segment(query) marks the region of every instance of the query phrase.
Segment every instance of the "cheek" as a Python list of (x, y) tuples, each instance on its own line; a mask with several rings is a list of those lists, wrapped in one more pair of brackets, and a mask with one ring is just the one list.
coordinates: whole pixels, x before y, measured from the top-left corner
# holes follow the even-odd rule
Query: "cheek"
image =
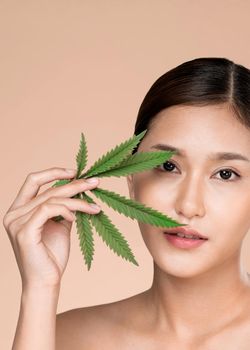
[[(167, 246), (161, 228), (138, 222), (143, 239), (148, 250), (156, 264), (164, 270), (180, 276), (191, 276), (203, 272), (229, 258), (239, 251), (240, 247), (245, 236), (250, 228), (250, 195), (246, 195), (247, 192), (238, 188), (233, 191), (223, 191), (217, 188), (216, 192), (213, 187), (212, 192), (207, 193), (205, 207), (205, 216), (199, 219), (197, 216), (197, 221), (204, 222), (204, 226), (211, 238), (208, 245), (191, 253), (187, 251), (177, 251)], [(173, 208), (172, 206), (175, 201), (173, 189), (167, 192), (169, 196), (163, 197), (164, 187), (161, 182), (152, 181), (151, 177), (141, 176), (135, 188), (135, 195), (137, 200), (149, 206), (171, 215)], [(189, 269), (182, 269), (189, 264)]]
[(219, 199), (213, 209), (210, 207), (208, 215), (208, 221), (212, 224), (208, 230), (211, 234), (211, 252), (214, 260), (224, 260), (237, 253), (240, 251), (243, 241), (250, 227), (250, 217), (249, 213), (250, 203), (250, 196), (244, 196), (238, 191), (237, 195), (230, 198), (230, 201), (225, 201), (225, 196)]
[(248, 231), (250, 227), (250, 217), (249, 213), (250, 209), (250, 195), (244, 192), (237, 190), (226, 195), (225, 193), (217, 198), (211, 212), (212, 213), (211, 217), (214, 227), (221, 227), (223, 232), (228, 236), (232, 238), (236, 236), (240, 239), (242, 239), (246, 231)]
[[(134, 182), (134, 191), (135, 199), (143, 204), (148, 206), (153, 207), (156, 209), (162, 210), (162, 202), (166, 202), (166, 197), (164, 198), (163, 194), (163, 190), (164, 188), (161, 183), (160, 181), (155, 181), (154, 177), (150, 171), (147, 171), (137, 175)], [(164, 191), (167, 191), (166, 187)]]

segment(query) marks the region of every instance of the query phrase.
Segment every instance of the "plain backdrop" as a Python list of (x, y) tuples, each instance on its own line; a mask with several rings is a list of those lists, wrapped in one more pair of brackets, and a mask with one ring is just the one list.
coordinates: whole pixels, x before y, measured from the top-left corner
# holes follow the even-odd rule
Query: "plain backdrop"
[[(1, 223), (4, 215), (16, 196), (28, 173), (56, 166), (63, 167), (76, 167), (76, 154), (78, 150), (81, 132), (85, 135), (88, 147), (88, 168), (99, 157), (118, 144), (132, 136), (138, 109), (147, 91), (156, 79), (170, 69), (186, 61), (200, 57), (225, 57), (250, 68), (249, 31), (250, 2), (246, 0), (173, 1), (153, 0), (81, 0), (76, 1), (52, 0), (20, 1), (0, 0), (0, 102), (1, 130), (0, 144), (1, 160), (1, 196), (0, 207)], [(138, 267), (118, 256), (106, 246), (99, 236), (95, 233), (95, 254), (92, 269), (88, 272), (80, 250), (75, 224), (71, 233), (71, 251), (69, 261), (63, 277), (57, 313), (76, 308), (106, 303), (126, 298), (149, 288), (152, 282), (152, 259), (143, 242), (137, 222), (114, 211), (101, 202), (96, 200), (126, 238), (138, 262)], [(1, 349), (11, 349), (19, 312), (21, 287), (21, 279), (13, 251), (5, 229), (1, 224), (0, 258), (1, 290), (0, 309)], [(100, 186), (128, 196), (126, 178), (102, 178)], [(242, 258), (246, 267), (250, 271), (250, 240), (248, 235), (244, 241)], [(40, 190), (51, 187), (51, 182)]]

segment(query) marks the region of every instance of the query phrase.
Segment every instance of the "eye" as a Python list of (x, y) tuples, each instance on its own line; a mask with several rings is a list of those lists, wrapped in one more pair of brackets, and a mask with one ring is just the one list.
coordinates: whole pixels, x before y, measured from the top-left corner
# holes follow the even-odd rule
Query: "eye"
[(156, 167), (156, 168), (160, 168), (162, 165), (164, 168), (164, 170), (160, 169), (163, 171), (166, 170), (168, 172), (172, 172), (173, 168), (176, 168), (176, 166), (173, 162), (169, 161), (167, 161), (162, 164)]
[(221, 180), (224, 181), (226, 181), (230, 176), (231, 178), (230, 174), (234, 173), (233, 174), (237, 177), (233, 180), (228, 180), (230, 181), (234, 181), (238, 180), (236, 178), (240, 178), (241, 176), (237, 173), (231, 169), (229, 168), (227, 169), (222, 169), (217, 173), (220, 173), (222, 177), (225, 177)]
[[(225, 168), (227, 169), (222, 169), (218, 172), (216, 173), (220, 173), (222, 177), (221, 181), (229, 182), (236, 181), (236, 178), (238, 178), (242, 177), (240, 175), (231, 169), (229, 168)], [(157, 167), (155, 168), (160, 168), (164, 173), (164, 171), (169, 172), (173, 172), (172, 170), (175, 168), (177, 168), (175, 164), (173, 162), (169, 161), (168, 161)], [(232, 172), (236, 177), (235, 179), (227, 181), (231, 176)], [(162, 165), (164, 169), (164, 170), (161, 169)]]

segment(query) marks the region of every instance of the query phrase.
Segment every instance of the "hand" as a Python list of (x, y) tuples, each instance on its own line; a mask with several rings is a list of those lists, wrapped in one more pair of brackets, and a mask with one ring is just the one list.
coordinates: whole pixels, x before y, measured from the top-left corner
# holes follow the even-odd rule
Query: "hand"
[[(85, 201), (81, 199), (69, 198), (81, 192), (95, 188), (99, 184), (99, 180), (95, 183), (89, 183), (85, 180), (81, 179), (76, 179), (69, 183), (61, 186), (50, 188), (37, 195), (41, 186), (52, 181), (60, 179), (70, 179), (77, 174), (68, 174), (64, 168), (52, 168), (46, 170), (30, 173), (27, 177), (16, 198), (4, 217), (3, 223), (12, 245), (22, 280), (23, 287), (32, 285), (41, 286), (56, 286), (60, 285), (61, 279), (69, 258), (70, 244), (70, 233), (73, 221), (75, 220), (74, 211), (80, 211), (92, 214), (98, 213), (101, 209), (94, 209)], [(63, 216), (64, 220), (56, 222), (50, 219), (59, 215)]]

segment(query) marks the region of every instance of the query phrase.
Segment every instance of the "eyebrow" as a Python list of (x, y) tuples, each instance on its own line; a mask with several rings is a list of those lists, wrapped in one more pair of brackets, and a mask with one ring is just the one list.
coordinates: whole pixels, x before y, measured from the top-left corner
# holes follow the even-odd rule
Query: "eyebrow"
[[(250, 160), (246, 157), (241, 154), (237, 153), (229, 152), (219, 152), (215, 153), (210, 153), (208, 157), (208, 159), (215, 160), (215, 161), (220, 160), (240, 160), (250, 162)], [(167, 144), (158, 143), (158, 144), (152, 146), (149, 148), (153, 148), (166, 151), (171, 151), (175, 152), (175, 154), (181, 157), (185, 157), (185, 153), (183, 149), (180, 149), (171, 145)]]

